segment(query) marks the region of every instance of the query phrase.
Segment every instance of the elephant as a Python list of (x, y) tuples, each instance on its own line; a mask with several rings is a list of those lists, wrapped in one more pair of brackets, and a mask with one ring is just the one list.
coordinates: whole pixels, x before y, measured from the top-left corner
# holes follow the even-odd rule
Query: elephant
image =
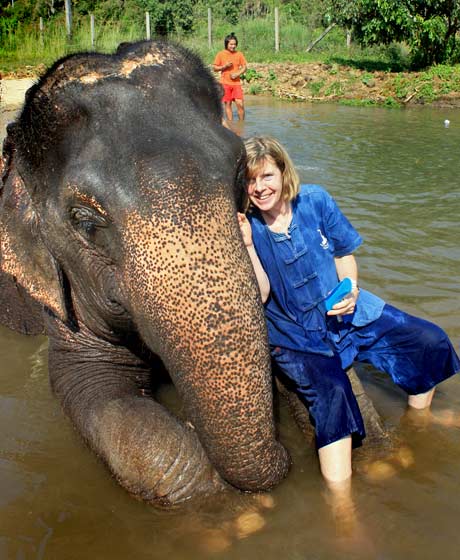
[[(17, 120), (8, 126), (3, 148), (0, 208), (1, 262), (0, 321), (19, 331), (32, 334), (43, 331), (49, 338), (49, 380), (53, 392), (83, 440), (101, 458), (118, 482), (134, 496), (159, 507), (168, 507), (233, 488), (243, 491), (261, 491), (272, 488), (286, 476), (291, 462), (287, 451), (278, 440), (274, 419), (270, 357), (260, 294), (236, 218), (242, 186), (245, 153), (241, 138), (223, 126), (219, 85), (198, 57), (183, 47), (160, 40), (121, 45), (114, 54), (82, 53), (70, 55), (55, 62), (29, 91)], [(184, 417), (179, 418), (154, 398), (156, 384), (161, 376), (158, 360), (164, 365), (183, 403)]]
[[(287, 475), (291, 456), (277, 438), (273, 405), (273, 381), (263, 308), (252, 266), (241, 237), (236, 215), (241, 203), (244, 184), (245, 151), (241, 139), (222, 124), (221, 89), (200, 59), (182, 46), (162, 41), (123, 43), (114, 54), (78, 53), (57, 60), (28, 92), (18, 119), (8, 126), (3, 148), (0, 199), (0, 323), (25, 334), (45, 333), (49, 339), (49, 376), (51, 389), (80, 435), (127, 492), (162, 509), (230, 490), (258, 492), (273, 488)], [(386, 440), (386, 431), (354, 372), (350, 375), (369, 431), (379, 441)], [(173, 414), (154, 397), (166, 369), (183, 404), (183, 415)], [(308, 413), (284, 384), (278, 383), (279, 391), (286, 396), (303, 431), (311, 437)]]

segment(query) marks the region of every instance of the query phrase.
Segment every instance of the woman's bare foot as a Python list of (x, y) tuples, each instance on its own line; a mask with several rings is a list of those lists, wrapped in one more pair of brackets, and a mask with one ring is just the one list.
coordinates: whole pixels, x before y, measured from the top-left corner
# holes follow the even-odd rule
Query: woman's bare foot
[(359, 519), (355, 504), (352, 497), (351, 484), (351, 477), (347, 480), (337, 483), (326, 482), (327, 488), (325, 495), (326, 501), (330, 507), (334, 521), (336, 534), (338, 541), (338, 545), (341, 550), (365, 552), (371, 557), (374, 550), (372, 542), (365, 527)]

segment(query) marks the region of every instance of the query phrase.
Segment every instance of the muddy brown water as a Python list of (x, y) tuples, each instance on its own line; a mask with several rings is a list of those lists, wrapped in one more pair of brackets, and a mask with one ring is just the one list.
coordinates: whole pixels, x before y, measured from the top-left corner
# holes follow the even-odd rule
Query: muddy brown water
[[(366, 369), (360, 370), (366, 387), (388, 426), (395, 429), (414, 459), (377, 472), (372, 478), (357, 472), (353, 482), (354, 499), (363, 532), (373, 544), (373, 553), (356, 546), (345, 550), (338, 536), (319, 473), (314, 449), (300, 435), (281, 404), (281, 437), (292, 453), (294, 464), (288, 479), (271, 493), (272, 507), (245, 496), (165, 513), (130, 498), (110, 477), (102, 464), (86, 449), (50, 394), (47, 379), (47, 342), (45, 337), (23, 337), (0, 327), (0, 560), (154, 559), (193, 560), (200, 558), (241, 559), (335, 560), (340, 558), (417, 559), (457, 559), (460, 542), (460, 429), (433, 424), (417, 425), (404, 421), (405, 397), (383, 374)], [(362, 284), (403, 309), (433, 320), (445, 328), (459, 350), (460, 330), (459, 168), (460, 156), (460, 112), (426, 108), (411, 110), (364, 109), (327, 105), (294, 104), (259, 98), (247, 100), (247, 122), (238, 130), (245, 135), (259, 133), (275, 135), (287, 146), (305, 182), (317, 182), (329, 189), (366, 241), (358, 253)], [(434, 401), (434, 414), (453, 409), (460, 418), (460, 381), (457, 376), (441, 386)], [(163, 398), (174, 403), (174, 393), (167, 387)], [(12, 112), (2, 114), (2, 134)]]

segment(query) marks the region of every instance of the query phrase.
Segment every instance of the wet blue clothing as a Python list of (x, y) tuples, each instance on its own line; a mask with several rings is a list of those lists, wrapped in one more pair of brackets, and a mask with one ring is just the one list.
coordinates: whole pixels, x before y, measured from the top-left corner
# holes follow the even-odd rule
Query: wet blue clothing
[[(302, 185), (300, 193), (292, 203), (292, 220), (287, 234), (271, 232), (258, 211), (248, 214), (252, 229), (255, 248), (270, 280), (270, 295), (265, 307), (270, 343), (275, 346), (279, 346), (293, 350), (306, 351), (332, 356), (333, 350), (327, 340), (326, 310), (323, 301), (338, 282), (334, 258), (351, 254), (361, 245), (362, 239), (339, 209), (332, 197), (322, 187), (315, 185)], [(363, 326), (379, 317), (385, 301), (362, 289), (352, 321), (355, 326)]]
[(324, 300), (338, 282), (334, 258), (350, 254), (362, 243), (362, 239), (339, 209), (332, 197), (321, 187), (316, 185), (302, 185), (299, 194), (292, 203), (292, 219), (287, 235), (270, 231), (257, 209), (248, 215), (252, 228), (254, 245), (270, 281), (271, 291), (265, 309), (272, 355), (282, 372), (293, 381), (299, 396), (308, 407), (316, 433), (317, 445), (321, 447), (352, 434), (355, 443), (365, 436), (362, 418), (345, 371), (354, 361), (369, 362), (377, 368), (390, 374), (395, 382), (410, 394), (423, 393), (460, 370), (460, 362), (445, 332), (430, 322), (409, 315), (385, 303), (382, 299), (364, 290), (360, 290), (354, 314), (341, 321), (326, 315)]

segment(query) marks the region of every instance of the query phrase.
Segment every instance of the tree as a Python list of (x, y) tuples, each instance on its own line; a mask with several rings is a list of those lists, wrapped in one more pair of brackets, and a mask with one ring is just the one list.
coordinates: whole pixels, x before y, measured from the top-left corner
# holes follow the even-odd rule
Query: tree
[(152, 27), (155, 34), (162, 35), (166, 35), (173, 32), (181, 31), (186, 33), (193, 30), (193, 7), (192, 0), (140, 0), (139, 4), (143, 6), (145, 11), (149, 11), (151, 17)]
[(329, 14), (333, 21), (347, 28), (353, 27), (354, 37), (363, 45), (382, 44), (405, 41), (411, 49), (413, 64), (418, 67), (430, 65), (435, 63), (456, 62), (460, 60), (460, 49), (455, 36), (460, 29), (460, 0), (330, 0)]

